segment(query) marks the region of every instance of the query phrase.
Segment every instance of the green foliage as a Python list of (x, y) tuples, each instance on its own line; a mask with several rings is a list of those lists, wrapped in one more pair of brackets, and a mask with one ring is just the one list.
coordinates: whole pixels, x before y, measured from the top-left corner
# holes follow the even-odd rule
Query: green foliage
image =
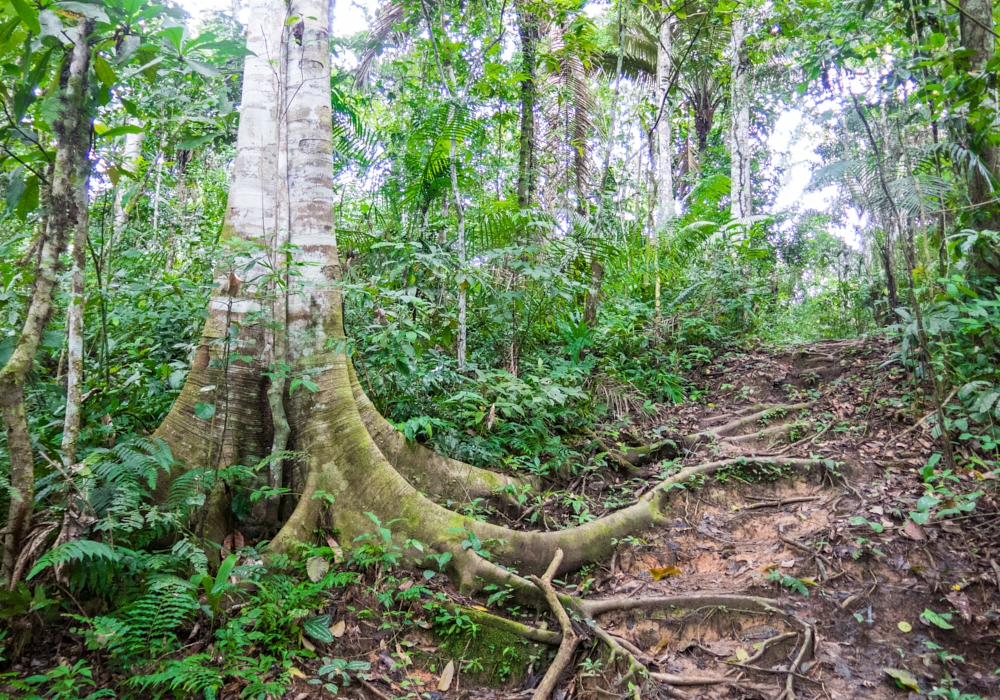
[(51, 550), (41, 557), (28, 575), (29, 580), (51, 566), (59, 566), (73, 562), (89, 559), (103, 560), (107, 562), (113, 563), (118, 561), (118, 555), (109, 547), (103, 543), (87, 540), (80, 540), (67, 542)]

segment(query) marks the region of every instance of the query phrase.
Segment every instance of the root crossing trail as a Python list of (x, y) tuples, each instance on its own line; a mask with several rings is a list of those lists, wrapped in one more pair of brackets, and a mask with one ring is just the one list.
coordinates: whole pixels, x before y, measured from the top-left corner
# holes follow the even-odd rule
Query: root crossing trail
[[(905, 516), (925, 490), (919, 472), (936, 448), (927, 428), (912, 428), (931, 408), (915, 404), (901, 368), (891, 362), (891, 348), (880, 341), (835, 341), (775, 352), (735, 355), (701, 370), (698, 379), (706, 391), (703, 402), (663, 408), (654, 417), (634, 415), (632, 438), (646, 437), (662, 453), (664, 436), (677, 445), (677, 458), (635, 468), (637, 451), (602, 434), (601, 449), (620, 453), (609, 461), (621, 477), (575, 481), (569, 488), (601, 515), (601, 495), (618, 488), (639, 496), (694, 468), (705, 474), (676, 484), (665, 525), (652, 526), (646, 536), (620, 544), (609, 559), (579, 576), (553, 583), (562, 605), (575, 616), (576, 673), (571, 666), (561, 675), (554, 697), (644, 697), (879, 698), (906, 697), (890, 672), (926, 692), (949, 682), (964, 692), (997, 697), (992, 655), (997, 632), (996, 510), (991, 488), (980, 500), (974, 518), (933, 520), (920, 527)], [(566, 524), (572, 511), (552, 497), (537, 507), (532, 519), (548, 528)], [(562, 636), (529, 626), (521, 634), (557, 648)], [(947, 615), (952, 629), (940, 627), (924, 611)], [(537, 677), (521, 695), (538, 698)], [(483, 689), (477, 695), (506, 697), (510, 694)], [(561, 629), (553, 616), (546, 628)]]

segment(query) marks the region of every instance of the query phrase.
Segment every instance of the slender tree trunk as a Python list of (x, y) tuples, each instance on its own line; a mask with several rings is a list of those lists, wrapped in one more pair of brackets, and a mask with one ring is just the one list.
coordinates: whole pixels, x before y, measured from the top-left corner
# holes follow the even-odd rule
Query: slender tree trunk
[(31, 368), (43, 332), (51, 316), (53, 292), (57, 279), (58, 263), (70, 233), (77, 225), (79, 217), (80, 161), (86, 158), (90, 125), (84, 114), (90, 53), (89, 39), (94, 27), (93, 19), (83, 18), (77, 26), (71, 51), (61, 113), (53, 125), (58, 140), (49, 203), (49, 215), (36, 271), (34, 288), (22, 331), (11, 357), (0, 371), (0, 405), (7, 435), (10, 464), (10, 500), (2, 565), (3, 578), (10, 584), (16, 558), (29, 523), (34, 499), (34, 463), (24, 398), (24, 380)]
[(166, 143), (165, 136), (161, 141), (161, 146), (156, 161), (156, 174), (154, 192), (153, 207), (152, 231), (155, 240), (158, 230), (160, 202), (160, 198), (162, 179), (163, 163), (165, 156), (164, 150)]
[(663, 13), (660, 25), (657, 58), (657, 103), (661, 108), (656, 128), (656, 189), (657, 197), (653, 231), (656, 262), (654, 298), (656, 318), (661, 318), (661, 279), (659, 269), (659, 248), (675, 217), (675, 210), (673, 176), (673, 143), (671, 129), (672, 108), (668, 93), (673, 63), (673, 49), (669, 13)]
[(734, 219), (742, 220), (752, 216), (751, 165), (749, 72), (750, 66), (746, 43), (746, 30), (745, 19), (738, 13), (733, 15), (732, 26), (731, 85), (730, 97), (732, 118), (730, 140), (731, 174), (731, 214)]
[[(136, 134), (126, 134), (121, 163), (129, 169), (132, 174), (136, 175), (133, 170), (141, 155), (144, 134), (140, 133)], [(121, 230), (127, 223), (129, 212), (123, 207), (123, 189), (120, 185), (115, 191), (114, 200), (114, 214), (115, 230)], [(137, 120), (129, 120), (129, 124), (138, 126)]]
[(81, 404), (83, 373), (84, 327), (86, 263), (86, 249), (89, 233), (89, 203), (88, 188), (91, 165), (88, 152), (84, 153), (77, 164), (76, 183), (76, 219), (72, 247), (71, 292), (67, 318), (67, 374), (66, 399), (61, 446), (63, 463), (68, 466), (76, 463), (77, 447), (81, 417)]
[[(960, 29), (962, 44), (971, 53), (965, 60), (971, 79), (981, 78), (988, 83), (988, 77), (983, 71), (995, 52), (995, 44), (992, 0), (960, 0)], [(1000, 152), (1000, 147), (992, 142), (989, 130), (971, 134), (971, 147), (992, 177), (987, 177), (977, 168), (973, 168), (969, 185), (969, 197), (973, 204), (984, 204), (995, 196), (991, 179), (996, 177)], [(1000, 229), (1000, 210), (995, 203), (978, 212), (980, 221), (987, 228)], [(986, 87), (992, 93), (995, 100), (995, 89)]]
[[(609, 129), (603, 157), (601, 176), (597, 194), (598, 207), (593, 223), (595, 232), (599, 233), (601, 229), (606, 198), (607, 183), (610, 172), (611, 153), (616, 133), (617, 113), (621, 82), (621, 75), (624, 53), (622, 44), (623, 26), (622, 20), (623, 12), (622, 1), (619, 0), (617, 13), (618, 55), (615, 82), (609, 118)], [(596, 323), (602, 283), (605, 270), (597, 256), (596, 251), (592, 251), (590, 265), (591, 274), (585, 302), (583, 320), (586, 325), (593, 327)], [(582, 348), (579, 356), (582, 361)]]
[(523, 78), (521, 82), (521, 115), (520, 126), (517, 195), (518, 206), (523, 209), (531, 206), (534, 197), (536, 169), (535, 156), (535, 130), (536, 72), (535, 68), (538, 33), (538, 20), (532, 13), (524, 8), (524, 0), (518, 3), (518, 26), (521, 45)]
[(450, 148), (450, 171), (452, 190), (455, 205), (457, 221), (457, 244), (460, 270), (459, 271), (458, 320), (459, 325), (456, 354), (458, 368), (463, 369), (466, 360), (467, 342), (467, 326), (466, 313), (468, 284), (466, 278), (466, 249), (464, 208), (459, 187), (457, 173), (457, 144), (453, 137)]

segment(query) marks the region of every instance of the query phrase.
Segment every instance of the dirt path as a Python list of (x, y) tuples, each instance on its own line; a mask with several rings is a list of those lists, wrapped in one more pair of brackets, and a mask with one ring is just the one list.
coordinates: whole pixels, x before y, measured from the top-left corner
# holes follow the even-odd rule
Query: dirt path
[[(924, 413), (905, 394), (902, 368), (889, 362), (889, 349), (880, 343), (839, 342), (817, 343), (780, 354), (759, 353), (732, 357), (704, 370), (705, 404), (675, 406), (656, 417), (671, 435), (688, 435), (758, 415), (734, 429), (698, 441), (681, 462), (687, 464), (743, 455), (778, 454), (829, 459), (831, 468), (805, 473), (747, 468), (676, 495), (668, 526), (650, 534), (644, 545), (622, 548), (593, 596), (757, 595), (780, 600), (782, 608), (817, 627), (818, 638), (813, 659), (802, 666), (795, 687), (796, 697), (899, 698), (911, 691), (900, 689), (884, 669), (904, 671), (923, 693), (952, 681), (961, 692), (996, 698), (998, 575), (996, 503), (991, 482), (973, 483), (983, 475), (966, 469), (956, 477), (955, 490), (984, 490), (973, 517), (930, 521), (921, 528), (905, 518), (926, 490), (919, 471), (930, 459), (935, 444), (926, 429), (908, 429)], [(685, 677), (733, 675), (732, 662), (756, 655), (765, 639), (774, 641), (745, 673), (742, 686), (709, 685), (682, 689), (688, 697), (776, 697), (782, 677), (772, 671), (787, 669), (797, 640), (770, 617), (708, 607), (704, 610), (658, 611), (650, 615), (615, 613), (597, 620), (607, 631), (634, 644), (651, 670)], [(922, 615), (926, 609), (946, 616), (944, 629)], [(771, 406), (808, 404), (806, 408), (759, 413)]]

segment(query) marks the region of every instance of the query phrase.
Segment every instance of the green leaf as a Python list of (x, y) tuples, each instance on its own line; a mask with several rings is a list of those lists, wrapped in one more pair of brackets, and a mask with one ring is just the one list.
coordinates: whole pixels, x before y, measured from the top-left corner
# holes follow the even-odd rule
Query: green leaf
[(187, 59), (187, 64), (195, 71), (204, 77), (211, 78), (219, 77), (221, 74), (217, 69), (209, 64), (199, 61), (191, 59)]
[(932, 508), (936, 506), (940, 503), (940, 500), (930, 495), (926, 495), (917, 500), (916, 506), (920, 512), (927, 512)]
[(144, 133), (144, 129), (136, 125), (126, 124), (128, 125), (122, 125), (108, 130), (101, 134), (102, 137), (107, 138), (112, 138), (120, 135), (129, 134), (140, 134)]
[(110, 87), (116, 83), (117, 77), (113, 69), (107, 61), (101, 55), (96, 55), (93, 60), (93, 64), (95, 73), (103, 85)]
[(954, 626), (950, 624), (951, 614), (939, 614), (926, 608), (922, 614), (922, 615), (927, 621), (942, 629), (954, 629)]
[(27, 577), (28, 581), (39, 573), (50, 566), (62, 564), (81, 559), (100, 559), (115, 563), (119, 559), (118, 554), (105, 544), (90, 540), (74, 540), (65, 543), (51, 550), (40, 558)]
[(303, 632), (317, 641), (325, 643), (331, 643), (335, 639), (329, 629), (331, 621), (331, 616), (327, 614), (313, 617), (307, 620), (303, 623)]
[(37, 11), (24, 0), (10, 0), (17, 14), (25, 25), (27, 29), (35, 35), (41, 34), (41, 28), (38, 18)]
[(215, 415), (216, 409), (215, 405), (203, 402), (197, 402), (194, 407), (194, 412), (197, 418), (204, 420), (209, 420)]
[(228, 579), (237, 562), (237, 556), (233, 554), (225, 559), (220, 566), (215, 578), (215, 582), (213, 587), (211, 593), (215, 595), (219, 594), (224, 586), (228, 584)]
[(9, 210), (14, 210), (21, 199), (26, 189), (26, 184), (23, 175), (23, 168), (18, 168), (11, 176), (6, 189), (6, 205)]
[(192, 150), (210, 142), (220, 134), (217, 132), (214, 133), (190, 137), (182, 142), (176, 147), (181, 150)]

